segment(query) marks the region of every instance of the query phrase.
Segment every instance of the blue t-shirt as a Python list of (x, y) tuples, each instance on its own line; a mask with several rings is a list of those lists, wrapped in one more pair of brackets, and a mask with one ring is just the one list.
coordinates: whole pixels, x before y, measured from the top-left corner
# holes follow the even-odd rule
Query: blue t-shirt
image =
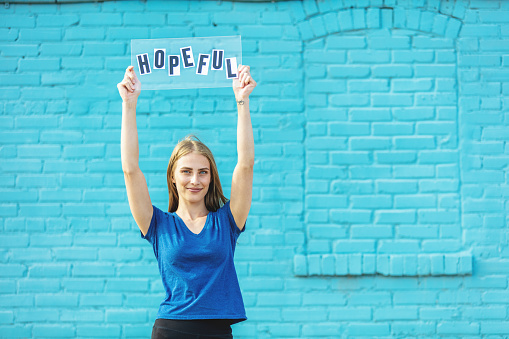
[(186, 320), (197, 319), (233, 319), (232, 324), (246, 319), (245, 310), (238, 280), (233, 261), (236, 242), (241, 232), (237, 227), (230, 209), (230, 203), (228, 202), (215, 212), (209, 212), (204, 227), (198, 235), (190, 231), (180, 217), (175, 213), (164, 212), (154, 206), (152, 219), (147, 234), (141, 237), (151, 242), (155, 254), (166, 295), (159, 308), (157, 318)]

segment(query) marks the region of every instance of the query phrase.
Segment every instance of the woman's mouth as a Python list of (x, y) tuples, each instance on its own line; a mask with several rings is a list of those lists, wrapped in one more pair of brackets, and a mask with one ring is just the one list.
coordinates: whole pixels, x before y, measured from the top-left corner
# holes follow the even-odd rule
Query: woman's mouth
[(199, 188), (188, 188), (189, 191), (193, 193), (197, 193), (201, 191), (203, 189)]

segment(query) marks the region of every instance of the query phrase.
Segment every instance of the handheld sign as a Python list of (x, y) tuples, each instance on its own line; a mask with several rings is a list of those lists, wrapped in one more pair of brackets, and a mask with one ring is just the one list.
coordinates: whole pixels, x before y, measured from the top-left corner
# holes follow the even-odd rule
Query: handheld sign
[(242, 63), (242, 49), (240, 36), (225, 36), (221, 37), (189, 38), (159, 39), (139, 39), (131, 40), (131, 62), (142, 84), (144, 90), (206, 88), (231, 87), (233, 79), (238, 77), (237, 66)]

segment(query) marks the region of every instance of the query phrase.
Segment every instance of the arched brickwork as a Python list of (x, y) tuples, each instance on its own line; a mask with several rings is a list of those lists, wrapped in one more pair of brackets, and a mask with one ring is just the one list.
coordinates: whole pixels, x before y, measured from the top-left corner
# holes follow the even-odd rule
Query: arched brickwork
[[(307, 252), (294, 258), (296, 275), (352, 275), (375, 274), (398, 276), (472, 274), (472, 255), (462, 252), (460, 198), (460, 175), (456, 162), (459, 157), (458, 132), (457, 56), (455, 50), (455, 40), (461, 28), (462, 8), (449, 7), (413, 9), (398, 7), (364, 8), (360, 2), (357, 7), (333, 8), (330, 3), (317, 1), (315, 8), (309, 3), (304, 8), (306, 19), (297, 24), (304, 46), (307, 130), (306, 137), (306, 191), (305, 196)], [(323, 122), (325, 114), (330, 118), (328, 123)], [(388, 183), (393, 189), (384, 188)], [(331, 173), (328, 179), (324, 172)]]

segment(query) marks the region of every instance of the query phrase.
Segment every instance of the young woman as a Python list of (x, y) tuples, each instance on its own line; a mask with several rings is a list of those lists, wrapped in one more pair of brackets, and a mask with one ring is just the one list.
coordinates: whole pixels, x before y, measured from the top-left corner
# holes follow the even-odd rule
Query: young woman
[(254, 142), (249, 107), (249, 96), (256, 85), (250, 74), (250, 67), (241, 65), (238, 70), (239, 77), (232, 82), (238, 111), (237, 142), (238, 161), (233, 174), (230, 201), (224, 197), (213, 155), (205, 145), (194, 137), (187, 137), (176, 146), (170, 158), (167, 173), (169, 196), (169, 211), (165, 212), (152, 205), (145, 178), (138, 164), (139, 155), (136, 119), (136, 103), (141, 90), (141, 84), (131, 65), (127, 68), (124, 78), (117, 86), (122, 100), (121, 158), (130, 209), (144, 239), (150, 242), (154, 250), (166, 295), (160, 306), (152, 333), (152, 338), (233, 338), (230, 325), (246, 319), (244, 307), (239, 285), (233, 262), (233, 257), (237, 238), (244, 229), (251, 204), (254, 157)]

